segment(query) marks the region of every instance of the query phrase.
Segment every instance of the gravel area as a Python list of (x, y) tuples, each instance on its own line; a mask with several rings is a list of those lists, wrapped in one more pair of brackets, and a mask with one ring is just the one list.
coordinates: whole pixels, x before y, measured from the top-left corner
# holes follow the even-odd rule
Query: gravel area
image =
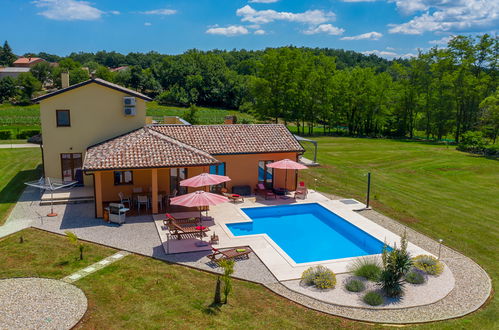
[[(299, 280), (285, 281), (281, 283), (288, 288), (298, 293), (304, 294), (324, 302), (342, 306), (381, 309), (396, 309), (426, 305), (436, 302), (447, 296), (451, 292), (454, 287), (454, 278), (448, 267), (446, 267), (440, 276), (426, 276), (427, 281), (423, 284), (418, 285), (406, 283), (404, 296), (399, 299), (387, 299), (384, 304), (377, 306), (371, 306), (363, 302), (362, 299), (366, 292), (373, 290), (379, 290), (379, 286), (375, 283), (347, 274), (338, 274), (336, 288), (325, 291), (308, 286), (303, 286)], [(357, 293), (346, 290), (345, 285), (352, 278), (360, 279), (367, 287), (364, 291)]]
[(87, 300), (83, 292), (78, 288), (72, 285), (58, 280), (39, 278), (13, 278), (0, 280), (0, 329), (71, 329), (83, 316), (87, 309)]

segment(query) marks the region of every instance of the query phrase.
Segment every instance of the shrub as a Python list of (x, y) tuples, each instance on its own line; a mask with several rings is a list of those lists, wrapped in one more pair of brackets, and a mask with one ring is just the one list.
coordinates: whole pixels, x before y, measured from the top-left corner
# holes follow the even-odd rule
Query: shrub
[(17, 138), (20, 139), (27, 139), (38, 134), (40, 134), (40, 130), (24, 130), (17, 134)]
[(12, 134), (10, 130), (1, 130), (0, 133), (0, 140), (6, 140), (10, 139)]
[(381, 265), (377, 258), (369, 257), (362, 257), (364, 258), (359, 258), (354, 261), (350, 266), (349, 264), (349, 269), (354, 275), (365, 278), (371, 281), (378, 281), (379, 277), (382, 270)]
[(478, 132), (468, 131), (462, 135), (461, 140), (457, 148), (459, 150), (474, 153), (482, 153), (486, 145), (486, 142), (483, 136), (482, 132)]
[(336, 281), (336, 275), (329, 269), (323, 266), (319, 265), (314, 267), (311, 267), (304, 271), (302, 275), (302, 280), (304, 284), (309, 285), (313, 285), (321, 289), (325, 289), (334, 288)]
[(443, 264), (436, 258), (432, 256), (428, 255), (420, 255), (413, 258), (413, 263), (416, 268), (430, 275), (437, 275), (437, 276), (441, 274), (443, 270)]
[(384, 300), (381, 294), (375, 291), (369, 291), (364, 295), (363, 300), (366, 304), (373, 306), (377, 306), (381, 305), (384, 301)]
[(353, 292), (360, 292), (364, 290), (365, 290), (365, 286), (363, 282), (359, 280), (355, 279), (351, 279), (346, 283), (345, 287), (348, 291)]
[(492, 145), (485, 147), (484, 152), (485, 156), (492, 156), (496, 157), (499, 156), (499, 145), (495, 144), (496, 145)]
[(407, 239), (405, 232), (401, 240), (401, 247), (399, 250), (396, 245), (392, 251), (388, 252), (386, 246), (383, 249), (382, 259), (383, 261), (383, 268), (378, 283), (383, 289), (387, 296), (395, 298), (403, 295), (403, 290), (404, 282), (403, 277), (408, 272), (412, 265), (412, 260), (407, 252)]
[(406, 282), (413, 284), (422, 284), (425, 282), (425, 278), (423, 274), (418, 270), (415, 270), (413, 269), (406, 274), (405, 278)]

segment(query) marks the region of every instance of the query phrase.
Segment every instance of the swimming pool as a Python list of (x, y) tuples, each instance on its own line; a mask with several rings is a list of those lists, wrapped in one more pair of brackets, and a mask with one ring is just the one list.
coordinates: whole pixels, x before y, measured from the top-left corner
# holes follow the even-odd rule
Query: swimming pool
[(307, 204), (246, 208), (242, 208), (243, 212), (251, 218), (253, 222), (228, 223), (227, 226), (234, 236), (242, 236), (260, 234), (266, 234), (290, 257), (297, 263), (304, 263), (377, 254), (382, 253), (383, 243), (319, 204), (315, 203), (305, 203)]

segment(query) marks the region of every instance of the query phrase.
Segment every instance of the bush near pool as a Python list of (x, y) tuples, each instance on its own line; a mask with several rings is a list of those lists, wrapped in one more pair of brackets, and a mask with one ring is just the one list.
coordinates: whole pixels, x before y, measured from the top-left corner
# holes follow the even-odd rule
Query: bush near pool
[(317, 265), (319, 266), (311, 267), (304, 271), (302, 275), (302, 282), (307, 285), (312, 285), (320, 289), (327, 289), (334, 288), (336, 283), (336, 275), (329, 269), (321, 265)]

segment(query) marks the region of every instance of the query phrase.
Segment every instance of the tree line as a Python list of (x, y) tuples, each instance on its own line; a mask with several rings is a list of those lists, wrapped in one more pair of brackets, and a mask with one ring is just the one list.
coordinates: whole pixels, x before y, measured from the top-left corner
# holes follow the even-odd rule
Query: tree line
[[(421, 51), (415, 58), (387, 60), (374, 55), (365, 55), (350, 51), (332, 49), (285, 47), (254, 51), (242, 50), (223, 51), (219, 50), (205, 51), (191, 50), (179, 55), (165, 55), (155, 52), (122, 54), (115, 52), (73, 53), (64, 58), (45, 53), (29, 54), (60, 63), (55, 68), (44, 62), (34, 66), (29, 75), (45, 86), (60, 86), (60, 72), (70, 71), (70, 82), (75, 83), (87, 79), (92, 75), (138, 90), (155, 98), (160, 104), (185, 106), (196, 105), (226, 108), (255, 113), (261, 120), (280, 121), (294, 125), (301, 134), (312, 134), (318, 131), (325, 134), (342, 133), (359, 136), (384, 136), (413, 137), (421, 133), (427, 138), (442, 139), (451, 136), (457, 141), (467, 132), (481, 130), (490, 138), (495, 140), (498, 128), (497, 85), (497, 71), (499, 42), (497, 37), (485, 34), (477, 37), (457, 36), (452, 38), (446, 47)], [(21, 86), (37, 84), (25, 76), (20, 83), (24, 99), (37, 88)], [(128, 65), (128, 69), (113, 72), (109, 69)], [(4, 83), (0, 82), (0, 97)]]

